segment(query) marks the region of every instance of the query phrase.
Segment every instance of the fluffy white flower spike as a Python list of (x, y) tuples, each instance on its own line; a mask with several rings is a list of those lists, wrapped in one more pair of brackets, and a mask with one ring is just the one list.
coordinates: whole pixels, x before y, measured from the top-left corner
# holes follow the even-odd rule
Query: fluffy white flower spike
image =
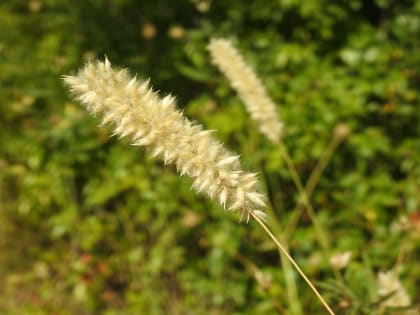
[(207, 194), (211, 199), (215, 199), (226, 209), (233, 211), (240, 211), (242, 217), (248, 220), (251, 213), (264, 219), (265, 196), (257, 191), (258, 180), (255, 174), (245, 172), (241, 170), (238, 156), (232, 154), (199, 125), (193, 123), (184, 117), (180, 111), (176, 109), (175, 99), (169, 95), (161, 99), (151, 88), (148, 82), (140, 82), (135, 78), (131, 78), (127, 70), (114, 71), (109, 61), (89, 63), (75, 76), (65, 76), (64, 80), (70, 89), (92, 114), (99, 115), (102, 119), (101, 125), (113, 124), (115, 134), (121, 137), (128, 137), (134, 145), (149, 147), (152, 156), (160, 158), (166, 164), (174, 164), (180, 174), (193, 178), (193, 187), (198, 191)]
[(244, 103), (253, 120), (257, 123), (261, 133), (265, 135), (269, 140), (275, 143), (279, 141), (282, 133), (283, 125), (278, 118), (275, 105), (269, 97), (261, 81), (252, 69), (246, 62), (230, 41), (225, 39), (212, 39), (208, 47), (213, 62), (228, 79)]

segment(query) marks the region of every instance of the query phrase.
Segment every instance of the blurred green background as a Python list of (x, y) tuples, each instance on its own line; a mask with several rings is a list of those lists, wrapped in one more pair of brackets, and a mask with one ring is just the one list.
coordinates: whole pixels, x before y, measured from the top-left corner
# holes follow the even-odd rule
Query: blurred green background
[[(150, 78), (155, 90), (175, 94), (187, 117), (217, 131), (216, 137), (242, 156), (243, 168), (259, 173), (280, 226), (287, 229), (289, 250), (339, 314), (404, 314), (381, 309), (376, 278), (379, 271), (396, 270), (414, 305), (420, 304), (420, 72), (420, 1), (390, 0), (251, 0), (247, 1), (219, 0), (73, 0), (1, 0), (0, 6), (0, 314), (216, 314), (326, 314), (302, 280), (294, 273), (298, 294), (291, 297), (276, 248), (255, 223), (244, 224), (212, 202), (190, 190), (191, 180), (178, 177), (173, 169), (151, 159), (141, 150), (109, 136), (110, 131), (97, 128), (99, 121), (74, 102), (64, 88), (60, 75), (73, 74), (89, 59), (109, 57), (113, 65), (127, 67), (141, 78)], [(206, 47), (211, 36), (229, 37), (261, 77), (285, 125), (284, 141), (304, 183), (320, 159), (327, 164), (311, 200), (330, 244), (327, 253), (319, 244), (314, 228), (304, 211), (296, 226), (289, 224), (296, 213), (297, 191), (276, 147), (256, 133), (256, 129), (229, 83), (210, 61)], [(328, 255), (347, 251), (352, 253), (350, 263), (335, 272)], [(324, 157), (336, 140), (335, 148), (330, 160)], [(340, 130), (350, 134), (340, 138)]]

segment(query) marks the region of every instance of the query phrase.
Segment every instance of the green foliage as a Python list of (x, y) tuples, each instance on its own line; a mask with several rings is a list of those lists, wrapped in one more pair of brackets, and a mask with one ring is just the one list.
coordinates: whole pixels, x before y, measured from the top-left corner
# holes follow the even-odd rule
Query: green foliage
[[(286, 227), (293, 217), (298, 194), (277, 148), (261, 137), (228, 82), (211, 64), (206, 45), (212, 36), (230, 37), (261, 77), (278, 106), (279, 114), (286, 127), (284, 139), (304, 183), (326, 150), (338, 124), (345, 123), (351, 133), (336, 149), (314, 192), (313, 205), (329, 239), (332, 253), (351, 250), (352, 259), (338, 282), (317, 240), (316, 232), (305, 214), (288, 236), (291, 253), (308, 273), (321, 284), (338, 314), (379, 314), (376, 273), (396, 267), (414, 303), (420, 304), (419, 232), (420, 226), (420, 94), (419, 89), (420, 1), (375, 0), (327, 1), (268, 0), (252, 1), (119, 1), (9, 0), (0, 3), (0, 214), (0, 313), (5, 314), (271, 314), (292, 312), (277, 251), (254, 224), (239, 224), (216, 205), (190, 191), (190, 182), (147, 157), (144, 152), (108, 136), (108, 131), (97, 128), (98, 121), (70, 100), (62, 85), (60, 75), (76, 72), (86, 60), (107, 55), (114, 64), (126, 66), (143, 77), (150, 77), (154, 86), (164, 94), (173, 92), (189, 117), (216, 131), (215, 136), (241, 155), (245, 169), (259, 171), (270, 200), (282, 226)], [(296, 277), (301, 305), (305, 314), (322, 314), (321, 306), (301, 280)], [(262, 272), (257, 280), (255, 270)]]

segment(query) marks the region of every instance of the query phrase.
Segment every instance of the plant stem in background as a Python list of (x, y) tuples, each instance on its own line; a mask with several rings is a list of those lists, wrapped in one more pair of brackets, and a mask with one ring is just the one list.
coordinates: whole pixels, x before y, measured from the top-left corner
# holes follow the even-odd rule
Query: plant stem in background
[[(285, 286), (289, 303), (289, 311), (291, 315), (303, 315), (301, 299), (299, 295), (296, 280), (294, 269), (290, 262), (280, 249), (278, 249), (279, 256), (284, 276)], [(280, 221), (273, 209), (279, 209), (279, 205), (276, 204), (276, 200), (272, 198), (268, 198), (270, 204), (266, 209), (266, 210), (273, 233), (288, 251), (288, 248), (285, 235), (283, 233)], [(250, 146), (249, 150), (250, 150), (249, 154), (253, 156), (253, 161), (257, 162), (255, 167), (259, 167), (265, 174), (265, 169), (259, 154), (252, 154), (258, 151), (261, 133), (254, 131), (258, 128), (251, 128), (249, 134), (249, 139), (246, 144)], [(268, 191), (270, 186), (267, 177), (266, 180), (261, 183), (265, 185), (265, 191)]]
[(304, 191), (306, 198), (298, 203), (296, 207), (293, 212), (289, 222), (286, 228), (286, 235), (292, 234), (304, 209), (305, 205), (305, 200), (310, 204), (310, 199), (312, 195), (314, 190), (320, 179), (334, 152), (340, 143), (347, 137), (350, 132), (346, 124), (338, 124), (334, 131), (333, 137), (328, 146), (319, 160), (317, 164), (313, 170), (305, 186)]
[(282, 141), (278, 141), (278, 146), (281, 154), (292, 177), (294, 183), (298, 190), (300, 196), (299, 200), (302, 200), (303, 205), (304, 205), (318, 235), (319, 241), (323, 249), (328, 251), (329, 247), (328, 239), (318, 219), (306, 193), (301, 180), (299, 176), (292, 160), (289, 154), (287, 149)]
[[(269, 293), (272, 286), (270, 279), (266, 277), (261, 269), (259, 269), (257, 265), (252, 261), (238, 252), (234, 252), (228, 248), (224, 247), (223, 250), (224, 250), (235, 259), (241, 263), (248, 271), (252, 275), (262, 291)], [(278, 301), (273, 297), (269, 296), (270, 300), (280, 313), (281, 315), (286, 311), (285, 306)]]

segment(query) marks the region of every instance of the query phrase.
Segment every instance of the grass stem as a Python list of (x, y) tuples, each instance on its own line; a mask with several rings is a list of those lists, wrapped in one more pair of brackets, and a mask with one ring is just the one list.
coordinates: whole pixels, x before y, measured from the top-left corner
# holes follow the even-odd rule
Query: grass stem
[(336, 315), (316, 288), (313, 284), (301, 269), (294, 259), (290, 255), (284, 246), (280, 243), (267, 226), (260, 218), (251, 211), (250, 214), (259, 224), (269, 236), (284, 255), (290, 262), (318, 298), (330, 315)]
[(324, 231), (319, 221), (316, 216), (315, 212), (310, 202), (307, 194), (300, 178), (295, 167), (291, 157), (286, 147), (282, 141), (278, 141), (278, 146), (281, 154), (292, 177), (293, 181), (297, 188), (300, 195), (300, 199), (305, 207), (317, 233), (320, 243), (323, 249), (329, 251), (329, 243)]
[[(307, 201), (310, 205), (310, 199), (312, 195), (314, 190), (320, 179), (334, 152), (342, 140), (340, 137), (334, 136), (313, 170), (304, 188), (305, 196), (302, 201), (298, 203), (295, 209), (292, 213), (292, 216), (285, 230), (286, 231), (286, 235), (290, 235), (295, 228), (301, 215), (306, 206), (304, 202)], [(311, 211), (308, 211), (309, 216)], [(287, 150), (286, 153), (287, 156)]]

